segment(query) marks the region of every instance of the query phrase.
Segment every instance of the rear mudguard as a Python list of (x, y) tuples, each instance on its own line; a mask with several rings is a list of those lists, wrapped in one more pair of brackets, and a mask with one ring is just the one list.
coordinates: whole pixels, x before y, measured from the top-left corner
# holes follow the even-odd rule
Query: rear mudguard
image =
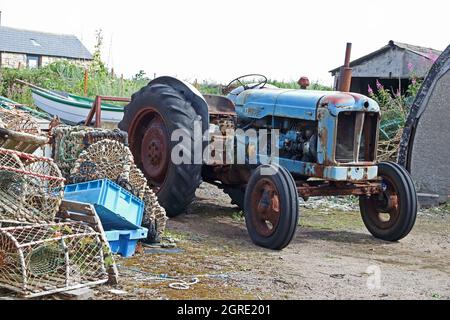
[(209, 118), (208, 105), (201, 93), (192, 85), (182, 80), (177, 79), (173, 77), (167, 76), (164, 76), (153, 79), (148, 85), (158, 84), (162, 84), (167, 85), (173, 88), (184, 95), (191, 103), (195, 110), (197, 114), (201, 117), (202, 121), (202, 129), (203, 133), (208, 130), (209, 126)]

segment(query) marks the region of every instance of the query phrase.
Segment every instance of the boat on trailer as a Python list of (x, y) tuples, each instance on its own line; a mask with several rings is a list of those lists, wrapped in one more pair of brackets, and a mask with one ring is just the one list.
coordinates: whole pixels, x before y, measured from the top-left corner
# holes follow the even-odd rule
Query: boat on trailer
[[(50, 114), (50, 115), (59, 117), (61, 121), (71, 125), (84, 124), (94, 104), (94, 99), (86, 98), (63, 92), (34, 88), (31, 88), (34, 104), (40, 109)], [(117, 123), (122, 120), (124, 112), (124, 108), (121, 106), (105, 103), (101, 103), (101, 121), (109, 123)]]

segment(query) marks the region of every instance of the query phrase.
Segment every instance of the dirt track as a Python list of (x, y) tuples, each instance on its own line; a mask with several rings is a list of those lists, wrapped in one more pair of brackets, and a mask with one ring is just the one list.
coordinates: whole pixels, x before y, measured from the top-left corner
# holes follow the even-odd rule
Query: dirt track
[[(101, 288), (99, 297), (117, 299), (310, 299), (450, 299), (450, 213), (445, 210), (421, 213), (414, 229), (408, 237), (398, 243), (389, 243), (373, 239), (365, 229), (355, 208), (347, 203), (337, 203), (320, 201), (302, 205), (300, 222), (296, 237), (288, 248), (280, 252), (269, 251), (255, 246), (250, 242), (243, 220), (235, 207), (229, 204), (229, 198), (216, 188), (204, 183), (197, 193), (198, 198), (189, 210), (189, 214), (170, 220), (168, 226), (170, 236), (179, 239), (177, 249), (154, 249), (142, 248), (142, 255), (119, 261), (123, 280), (118, 288), (128, 292), (123, 295), (110, 294), (108, 286)], [(168, 274), (175, 277), (201, 275), (199, 283), (191, 286), (189, 290), (178, 290), (169, 288), (169, 284), (177, 281), (160, 281), (152, 278), (152, 274)], [(380, 272), (380, 282), (376, 276)]]

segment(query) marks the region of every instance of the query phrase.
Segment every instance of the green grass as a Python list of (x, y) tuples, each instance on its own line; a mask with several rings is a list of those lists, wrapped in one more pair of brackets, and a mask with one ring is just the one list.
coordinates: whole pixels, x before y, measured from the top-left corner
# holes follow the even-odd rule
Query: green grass
[(348, 211), (350, 212), (334, 209), (335, 210), (326, 211), (319, 209), (304, 209), (301, 214), (299, 221), (299, 226), (318, 230), (357, 230), (365, 228), (361, 219), (360, 213), (356, 211)]
[[(38, 69), (22, 69), (0, 68), (0, 95), (7, 97), (22, 104), (32, 105), (31, 90), (27, 87), (19, 84), (14, 80), (19, 79), (50, 90), (59, 90), (82, 96), (84, 95), (84, 68), (78, 65), (65, 61), (59, 61)], [(100, 95), (122, 96), (129, 97), (148, 83), (148, 79), (143, 78), (137, 79), (123, 79), (107, 72), (106, 69), (97, 70), (92, 66), (88, 72), (88, 84), (87, 97), (93, 97)]]
[[(58, 90), (81, 96), (84, 96), (84, 76), (85, 70), (82, 66), (66, 61), (59, 61), (38, 69), (24, 69), (0, 68), (0, 95), (21, 103), (32, 106), (33, 103), (31, 95), (31, 90), (27, 87), (19, 84), (14, 80), (19, 79), (50, 90)], [(129, 97), (147, 84), (151, 80), (146, 77), (144, 72), (141, 71), (130, 79), (125, 79), (111, 74), (101, 62), (94, 61), (88, 71), (88, 85), (87, 96), (92, 98), (98, 95), (103, 95)], [(203, 82), (194, 84), (202, 94), (222, 94), (222, 84), (204, 81)], [(284, 82), (270, 79), (268, 83), (276, 86), (280, 88), (297, 89), (300, 88), (296, 82)], [(314, 90), (329, 90), (333, 89), (315, 82), (310, 85), (309, 89)]]
[(163, 238), (169, 238), (173, 239), (177, 242), (182, 241), (188, 239), (188, 234), (180, 232), (178, 232), (166, 229), (163, 234)]
[(244, 213), (241, 211), (237, 211), (233, 212), (231, 216), (232, 220), (237, 222), (241, 222), (245, 220), (244, 217)]
[[(267, 84), (270, 84), (280, 88), (287, 89), (299, 89), (299, 85), (295, 81), (285, 82), (270, 79)], [(325, 85), (320, 84), (318, 81), (314, 81), (316, 82), (312, 82), (308, 88), (308, 90), (333, 91), (333, 88)]]

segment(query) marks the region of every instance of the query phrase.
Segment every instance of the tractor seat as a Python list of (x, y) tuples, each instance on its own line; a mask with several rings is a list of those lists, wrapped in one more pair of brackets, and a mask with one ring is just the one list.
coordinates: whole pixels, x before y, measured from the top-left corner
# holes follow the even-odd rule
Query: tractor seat
[(231, 100), (226, 97), (218, 95), (203, 95), (208, 105), (209, 113), (210, 114), (212, 115), (223, 114), (235, 115), (235, 108), (234, 104)]

